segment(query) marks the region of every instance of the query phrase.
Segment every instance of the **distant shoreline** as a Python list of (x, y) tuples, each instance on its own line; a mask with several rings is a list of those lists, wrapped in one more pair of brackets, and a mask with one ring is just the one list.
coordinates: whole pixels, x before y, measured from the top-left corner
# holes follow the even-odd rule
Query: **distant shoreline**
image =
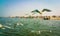
[(27, 16), (23, 16), (21, 17), (18, 16), (14, 17), (0, 17), (1, 18), (40, 18), (46, 20), (60, 20), (60, 16), (29, 16), (25, 17)]

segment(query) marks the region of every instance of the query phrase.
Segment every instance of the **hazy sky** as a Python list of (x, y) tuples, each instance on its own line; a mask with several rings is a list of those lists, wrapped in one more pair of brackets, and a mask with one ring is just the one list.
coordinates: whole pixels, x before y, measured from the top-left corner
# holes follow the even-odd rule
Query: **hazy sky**
[(32, 14), (30, 12), (33, 10), (38, 9), (40, 11), (45, 8), (52, 10), (52, 12), (47, 13), (43, 13), (43, 15), (60, 15), (60, 0), (0, 0), (0, 16), (22, 16), (26, 14), (30, 14), (28, 13)]

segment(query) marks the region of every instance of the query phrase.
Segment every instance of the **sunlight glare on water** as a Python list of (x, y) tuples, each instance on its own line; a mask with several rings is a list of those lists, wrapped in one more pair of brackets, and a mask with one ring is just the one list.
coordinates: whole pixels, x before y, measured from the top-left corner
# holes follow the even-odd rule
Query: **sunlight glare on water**
[(20, 25), (18, 22), (17, 25)]
[(4, 25), (0, 24), (0, 28), (4, 27), (2, 26)]
[(4, 29), (6, 28), (1, 28)]
[(33, 29), (31, 32), (35, 32)]
[(51, 29), (50, 32), (52, 32)]
[(39, 35), (41, 32), (42, 31), (38, 31)]
[(21, 23), (17, 23), (17, 25), (19, 25), (23, 26), (23, 24)]
[(20, 23), (21, 26), (24, 26), (22, 25), (24, 24)]
[(4, 27), (9, 28), (11, 29), (12, 28), (8, 26), (4, 26)]

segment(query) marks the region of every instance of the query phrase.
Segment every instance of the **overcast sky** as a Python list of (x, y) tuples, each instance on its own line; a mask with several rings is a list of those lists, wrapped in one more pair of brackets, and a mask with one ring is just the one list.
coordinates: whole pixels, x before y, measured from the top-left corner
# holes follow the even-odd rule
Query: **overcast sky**
[(60, 0), (0, 0), (0, 16), (22, 16), (26, 14), (29, 14), (30, 15), (32, 10), (38, 9), (40, 11), (45, 8), (52, 10), (52, 11), (48, 13), (46, 12), (42, 14), (45, 15), (60, 15)]

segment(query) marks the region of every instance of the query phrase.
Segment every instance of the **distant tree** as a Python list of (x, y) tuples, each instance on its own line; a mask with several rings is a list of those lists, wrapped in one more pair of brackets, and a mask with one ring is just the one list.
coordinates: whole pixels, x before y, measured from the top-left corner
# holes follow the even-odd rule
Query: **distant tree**
[(54, 15), (51, 17), (55, 18), (57, 16)]

